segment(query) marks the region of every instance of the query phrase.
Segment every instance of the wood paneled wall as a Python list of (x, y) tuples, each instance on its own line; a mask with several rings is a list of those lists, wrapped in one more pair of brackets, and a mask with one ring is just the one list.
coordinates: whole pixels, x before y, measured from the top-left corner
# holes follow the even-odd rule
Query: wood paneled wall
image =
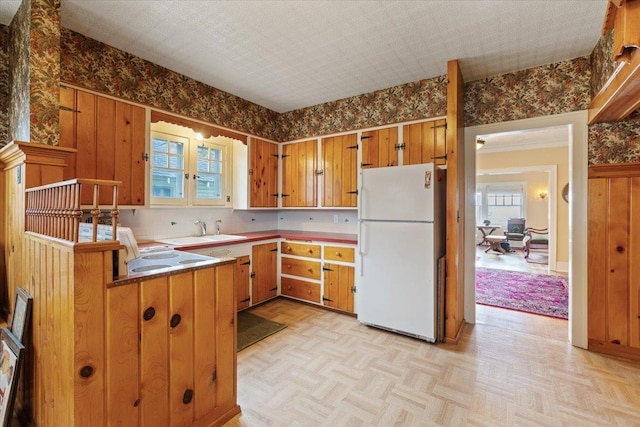
[(632, 358), (640, 360), (640, 165), (624, 165), (607, 167), (592, 167), (589, 174), (588, 253), (588, 327), (589, 349), (596, 351)]
[[(16, 287), (25, 285), (26, 271), (23, 260), (26, 256), (23, 249), (23, 238), (25, 227), (25, 189), (60, 181), (62, 180), (65, 158), (76, 150), (42, 144), (19, 142), (13, 142), (0, 149), (0, 170), (2, 170), (1, 185), (2, 204), (0, 208), (2, 212), (0, 218), (4, 217), (4, 221), (0, 223), (0, 242), (4, 250), (5, 283), (0, 282), (2, 286), (0, 294), (2, 311), (10, 313), (13, 308)], [(0, 273), (3, 271), (0, 261)]]

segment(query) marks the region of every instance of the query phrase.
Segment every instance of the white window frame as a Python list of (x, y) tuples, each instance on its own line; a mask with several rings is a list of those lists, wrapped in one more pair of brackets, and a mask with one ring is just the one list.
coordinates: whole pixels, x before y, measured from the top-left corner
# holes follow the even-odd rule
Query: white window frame
[[(150, 125), (149, 150), (151, 154), (151, 161), (149, 169), (149, 182), (150, 206), (213, 206), (226, 207), (231, 206), (232, 170), (231, 147), (232, 139), (225, 137), (211, 137), (204, 140), (190, 128), (163, 122), (157, 122)], [(153, 141), (155, 136), (185, 143), (184, 150), (184, 163), (185, 185), (183, 197), (159, 197), (153, 195)], [(220, 199), (197, 198), (197, 148), (204, 145), (213, 148), (220, 149), (222, 153), (221, 177), (222, 182)]]
[[(520, 194), (522, 202), (520, 206), (521, 211), (519, 216), (513, 216), (516, 217), (525, 217), (526, 207), (526, 193), (527, 187), (525, 182), (494, 182), (490, 183), (478, 183), (476, 187), (476, 216), (481, 223), (483, 218), (488, 218), (488, 193), (507, 193)], [(492, 224), (499, 225), (504, 227), (508, 224), (502, 222), (498, 223), (490, 220)], [(477, 200), (479, 196), (481, 200)]]

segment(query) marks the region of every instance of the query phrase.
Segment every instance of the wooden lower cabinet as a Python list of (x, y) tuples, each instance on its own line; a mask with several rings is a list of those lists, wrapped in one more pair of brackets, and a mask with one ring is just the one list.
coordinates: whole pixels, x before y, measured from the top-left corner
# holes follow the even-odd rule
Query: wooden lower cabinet
[(324, 286), (323, 305), (350, 312), (354, 312), (354, 267), (345, 265), (325, 263), (323, 268), (324, 274)]
[(280, 289), (281, 295), (303, 300), (351, 313), (355, 313), (354, 295), (355, 269), (353, 265), (355, 258), (355, 247), (350, 246), (327, 244), (319, 242), (303, 242), (281, 241), (281, 276)]
[(319, 261), (315, 260), (300, 259), (296, 258), (282, 257), (281, 262), (281, 274), (285, 274), (297, 276), (311, 279), (320, 280), (321, 272), (321, 265)]
[(250, 258), (247, 254), (243, 256), (237, 257), (236, 270), (236, 281), (237, 303), (237, 309), (240, 310), (249, 307), (251, 303), (250, 288), (250, 275), (251, 271), (250, 264)]
[(286, 277), (281, 277), (281, 294), (284, 295), (316, 303), (320, 303), (320, 284)]
[(252, 254), (251, 275), (252, 279), (251, 300), (251, 304), (256, 304), (277, 296), (278, 283), (277, 279), (277, 257), (278, 247), (276, 242), (271, 243), (266, 243), (252, 246)]
[(107, 425), (169, 425), (174, 426), (219, 425), (239, 411), (236, 401), (236, 318), (234, 278), (235, 265), (229, 264), (218, 267), (202, 269), (111, 288), (107, 290), (106, 306), (107, 310), (106, 347), (107, 368), (105, 377)]
[[(588, 347), (592, 350), (640, 360), (640, 171), (636, 165), (635, 170), (627, 170), (623, 167), (611, 168), (614, 176), (608, 176), (609, 168), (598, 168), (590, 171), (589, 188), (588, 239)], [(631, 176), (623, 176), (626, 171)]]

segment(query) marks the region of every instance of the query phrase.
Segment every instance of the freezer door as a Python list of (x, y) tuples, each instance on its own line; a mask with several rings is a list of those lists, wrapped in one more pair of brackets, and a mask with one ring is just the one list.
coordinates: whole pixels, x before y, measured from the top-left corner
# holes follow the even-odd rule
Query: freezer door
[(361, 255), (358, 259), (357, 291), (358, 319), (363, 323), (384, 328), (435, 342), (436, 336), (436, 263), (433, 246), (433, 224), (423, 223), (377, 222), (369, 222), (363, 221), (361, 227), (359, 243)]
[(366, 169), (362, 171), (360, 206), (359, 219), (368, 219), (412, 221), (434, 221), (434, 186), (438, 184), (438, 177), (434, 172), (434, 165), (430, 163), (415, 165)]

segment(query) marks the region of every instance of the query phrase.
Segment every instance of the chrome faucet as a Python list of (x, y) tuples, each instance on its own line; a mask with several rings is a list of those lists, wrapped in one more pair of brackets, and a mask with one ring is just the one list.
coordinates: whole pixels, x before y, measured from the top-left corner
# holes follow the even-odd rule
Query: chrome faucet
[(206, 223), (203, 221), (198, 220), (193, 223), (196, 225), (200, 225), (201, 231), (201, 236), (205, 236), (206, 234)]
[(219, 219), (215, 221), (216, 225), (216, 235), (220, 235), (221, 233), (220, 227), (220, 223), (223, 222)]

